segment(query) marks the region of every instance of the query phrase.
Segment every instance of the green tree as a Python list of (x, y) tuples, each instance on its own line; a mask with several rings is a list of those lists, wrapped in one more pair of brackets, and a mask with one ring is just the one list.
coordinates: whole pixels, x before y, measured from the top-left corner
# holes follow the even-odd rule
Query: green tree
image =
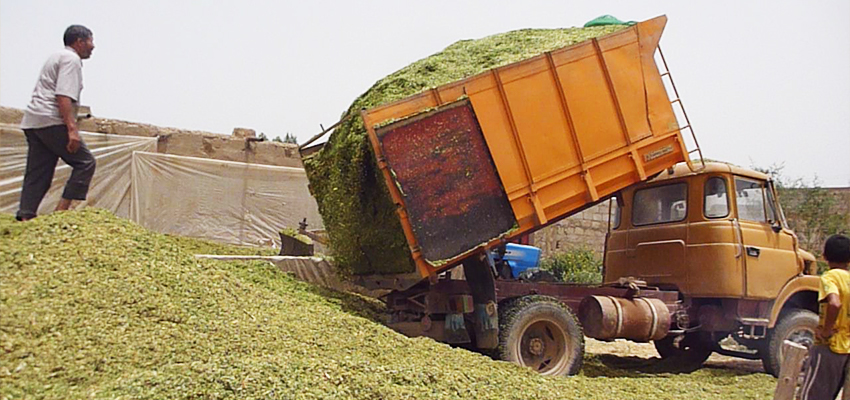
[(796, 232), (800, 241), (800, 247), (820, 256), (823, 244), (828, 237), (834, 234), (850, 234), (850, 217), (840, 209), (839, 200), (826, 189), (821, 186), (821, 182), (816, 177), (809, 181), (802, 178), (789, 178), (783, 175), (784, 164), (774, 164), (766, 168), (753, 168), (772, 177), (777, 189), (777, 193), (789, 226)]
[(288, 132), (287, 132), (284, 139), (283, 140), (284, 143), (297, 144), (297, 137), (294, 135)]

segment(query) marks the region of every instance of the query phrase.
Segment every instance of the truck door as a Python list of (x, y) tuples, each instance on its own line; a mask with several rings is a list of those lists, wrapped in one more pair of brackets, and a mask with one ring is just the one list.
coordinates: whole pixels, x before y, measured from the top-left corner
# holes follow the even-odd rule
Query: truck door
[(699, 297), (742, 298), (745, 294), (745, 269), (738, 221), (734, 218), (732, 201), (733, 181), (728, 175), (715, 174), (705, 176), (703, 182), (697, 177), (692, 178), (694, 195), (691, 202), (695, 209), (694, 215), (688, 228), (688, 244), (687, 255), (688, 285), (680, 287), (682, 291), (691, 296)]
[(741, 233), (746, 272), (745, 277), (746, 297), (757, 299), (774, 299), (787, 281), (799, 272), (793, 237), (790, 231), (782, 227), (779, 215), (772, 192), (763, 181), (741, 177), (735, 177), (736, 204)]
[(633, 228), (628, 231), (629, 262), (632, 267), (629, 271), (623, 271), (624, 276), (635, 276), (651, 284), (664, 285), (680, 285), (687, 280), (687, 271), (683, 269), (686, 251), (688, 203), (688, 183), (681, 181), (639, 189), (634, 192), (631, 207), (631, 224)]

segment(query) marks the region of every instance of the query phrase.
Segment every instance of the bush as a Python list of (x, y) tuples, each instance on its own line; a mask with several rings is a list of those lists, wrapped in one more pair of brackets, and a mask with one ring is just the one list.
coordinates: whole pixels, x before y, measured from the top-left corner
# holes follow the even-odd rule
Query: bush
[[(822, 187), (820, 182), (816, 176), (811, 180), (800, 178), (789, 178), (783, 174), (784, 164), (779, 163), (765, 168), (754, 167), (755, 170), (762, 172), (771, 176), (775, 183), (779, 200), (789, 226), (798, 235), (800, 247), (812, 253), (820, 259), (822, 255), (823, 246), (826, 239), (833, 234), (850, 234), (850, 217), (841, 206), (841, 199), (833, 195), (826, 189)], [(824, 261), (818, 260), (818, 273), (823, 273), (829, 268)]]
[(597, 284), (602, 282), (602, 262), (594, 251), (584, 248), (576, 248), (564, 253), (555, 254), (541, 261), (541, 269), (549, 271), (560, 281), (564, 282), (588, 284)]

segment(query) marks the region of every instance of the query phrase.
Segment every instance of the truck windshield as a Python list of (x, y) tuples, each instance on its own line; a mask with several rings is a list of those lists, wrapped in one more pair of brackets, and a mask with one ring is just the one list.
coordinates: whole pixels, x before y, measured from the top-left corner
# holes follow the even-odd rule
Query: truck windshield
[(787, 227), (783, 213), (780, 205), (774, 195), (775, 188), (772, 182), (768, 181), (766, 190), (768, 202), (770, 210), (772, 217), (772, 222), (778, 222), (782, 227)]

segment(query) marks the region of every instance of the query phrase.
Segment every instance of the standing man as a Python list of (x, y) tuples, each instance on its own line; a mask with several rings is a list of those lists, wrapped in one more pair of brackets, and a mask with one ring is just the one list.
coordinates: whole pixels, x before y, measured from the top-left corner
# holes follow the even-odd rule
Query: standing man
[(847, 267), (850, 263), (850, 238), (842, 235), (832, 235), (825, 243), (823, 256), (828, 263), (830, 269), (822, 275), (818, 297), (820, 304), (820, 319), (816, 334), (816, 341), (809, 351), (808, 366), (802, 388), (801, 400), (835, 399), (844, 382), (846, 365), (850, 359), (850, 272)]
[(90, 57), (94, 47), (92, 32), (84, 26), (72, 25), (67, 28), (63, 36), (65, 48), (51, 55), (43, 66), (33, 92), (31, 101), (26, 108), (21, 124), (26, 136), (28, 147), (27, 161), (19, 208), (16, 217), (20, 222), (36, 217), (39, 205), (50, 187), (59, 157), (73, 169), (57, 207), (57, 211), (69, 209), (73, 200), (85, 200), (95, 168), (95, 159), (82, 140), (77, 129), (76, 118), (82, 87), (82, 60)]

